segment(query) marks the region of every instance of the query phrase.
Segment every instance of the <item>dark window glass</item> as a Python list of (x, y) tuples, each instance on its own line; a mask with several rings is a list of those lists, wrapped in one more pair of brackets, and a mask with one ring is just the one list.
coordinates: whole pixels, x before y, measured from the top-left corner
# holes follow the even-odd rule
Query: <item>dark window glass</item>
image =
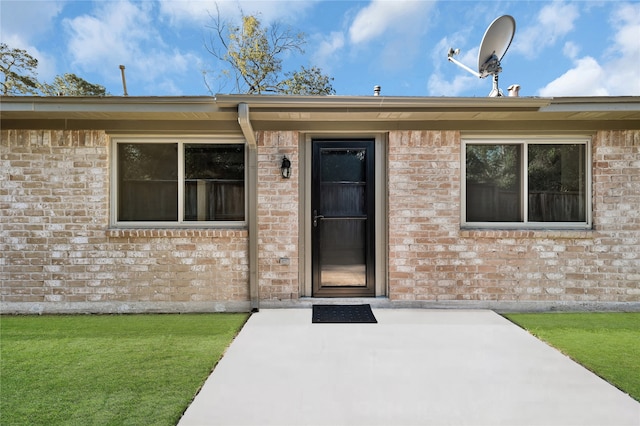
[(178, 217), (177, 191), (178, 187), (178, 159), (177, 144), (132, 143), (118, 144), (118, 221), (176, 221)]
[(320, 210), (327, 216), (343, 216), (366, 215), (366, 154), (365, 150), (352, 149), (348, 150), (332, 149), (322, 149), (321, 154), (321, 183), (323, 194)]
[(482, 145), (466, 145), (466, 217), (468, 222), (516, 222), (522, 220), (521, 207), (521, 150), (519, 145)]
[(185, 144), (184, 161), (185, 184), (184, 215), (184, 221), (235, 221), (244, 220), (245, 203), (244, 188), (244, 145), (240, 144), (231, 145), (209, 144)]
[(544, 222), (584, 222), (586, 218), (586, 206), (585, 145), (581, 144), (528, 144), (528, 213), (529, 221)]
[(321, 153), (322, 157), (322, 165), (321, 176), (322, 182), (361, 182), (365, 181), (365, 176), (366, 170), (365, 161), (366, 151), (363, 149), (323, 149)]

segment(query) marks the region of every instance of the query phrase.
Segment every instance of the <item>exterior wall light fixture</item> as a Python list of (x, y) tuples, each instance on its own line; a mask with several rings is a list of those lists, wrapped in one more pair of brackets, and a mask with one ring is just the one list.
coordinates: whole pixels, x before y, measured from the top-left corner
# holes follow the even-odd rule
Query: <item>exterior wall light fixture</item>
[(290, 178), (291, 174), (291, 162), (285, 155), (282, 159), (282, 162), (280, 170), (281, 170), (281, 174), (284, 179), (286, 179)]

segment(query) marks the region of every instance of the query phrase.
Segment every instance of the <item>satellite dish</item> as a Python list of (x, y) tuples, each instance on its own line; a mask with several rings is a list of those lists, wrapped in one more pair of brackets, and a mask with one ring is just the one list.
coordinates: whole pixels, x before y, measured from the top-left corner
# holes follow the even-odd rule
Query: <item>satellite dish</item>
[(493, 88), (489, 95), (491, 97), (502, 96), (502, 92), (498, 87), (498, 75), (502, 70), (501, 65), (501, 61), (509, 47), (515, 34), (516, 23), (513, 17), (509, 15), (504, 15), (497, 18), (490, 24), (485, 33), (481, 42), (479, 51), (477, 71), (475, 71), (453, 58), (455, 55), (459, 54), (459, 49), (450, 49), (448, 55), (448, 60), (452, 62), (480, 78), (485, 78), (493, 74)]
[(487, 29), (483, 37), (480, 47), (478, 58), (478, 71), (483, 79), (489, 75), (496, 75), (501, 71), (500, 62), (504, 56), (510, 45), (514, 35), (516, 26), (514, 18), (508, 15), (504, 15), (494, 20)]

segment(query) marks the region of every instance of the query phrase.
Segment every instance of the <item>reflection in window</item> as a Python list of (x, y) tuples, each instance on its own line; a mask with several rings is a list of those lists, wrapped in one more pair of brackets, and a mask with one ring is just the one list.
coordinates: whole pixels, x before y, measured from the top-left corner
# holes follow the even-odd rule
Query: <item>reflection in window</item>
[(174, 221), (178, 219), (178, 206), (177, 202), (178, 184), (178, 159), (177, 144), (163, 144), (150, 143), (146, 144), (118, 144), (118, 221)]
[(465, 143), (465, 223), (472, 225), (486, 223), (512, 223), (516, 222), (529, 223), (562, 224), (571, 223), (579, 227), (589, 226), (588, 140), (567, 140), (562, 143), (550, 140), (542, 142), (538, 140), (532, 141), (525, 140), (496, 143), (475, 140)]
[(365, 173), (366, 169), (365, 162), (365, 157), (366, 151), (363, 149), (324, 149), (321, 151), (322, 159), (322, 171), (321, 169), (322, 182), (363, 182), (365, 179)]
[(345, 215), (349, 216), (360, 215), (366, 215), (366, 168), (365, 157), (366, 149), (334, 149), (321, 149), (321, 186), (323, 194), (320, 204), (320, 210), (327, 216), (336, 216)]
[(244, 145), (189, 144), (185, 144), (185, 220), (190, 221), (239, 220), (244, 220)]
[(576, 144), (554, 145), (537, 145), (529, 144), (528, 149), (528, 213), (530, 221), (545, 222), (580, 222), (586, 220), (585, 193), (586, 189), (585, 176), (585, 146)]
[[(245, 157), (243, 144), (224, 144), (169, 142), (116, 143), (117, 161), (117, 222), (174, 222), (197, 221), (243, 221), (245, 216)], [(179, 167), (180, 157), (184, 158), (183, 167)], [(180, 207), (179, 200), (181, 196), (184, 204)], [(182, 191), (178, 190), (183, 181)]]
[(520, 209), (520, 147), (516, 145), (466, 145), (466, 185), (467, 221), (478, 222), (512, 222), (522, 220)]

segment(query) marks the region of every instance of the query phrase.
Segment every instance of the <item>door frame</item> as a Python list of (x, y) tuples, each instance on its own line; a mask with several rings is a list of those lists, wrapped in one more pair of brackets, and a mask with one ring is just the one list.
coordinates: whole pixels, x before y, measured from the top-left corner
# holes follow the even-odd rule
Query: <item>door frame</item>
[(320, 261), (324, 256), (321, 248), (322, 244), (320, 238), (322, 228), (331, 224), (323, 222), (332, 218), (319, 219), (318, 227), (312, 225), (312, 293), (313, 297), (375, 297), (375, 165), (375, 140), (371, 138), (354, 140), (343, 138), (338, 139), (314, 138), (312, 142), (312, 204), (314, 217), (317, 211), (320, 215), (328, 214), (320, 206), (323, 195), (321, 179), (322, 179), (322, 151), (365, 150), (365, 201), (366, 217), (364, 235), (365, 286), (323, 286), (321, 281), (322, 275)]
[(374, 216), (375, 228), (374, 236), (375, 244), (375, 293), (374, 297), (383, 297), (388, 294), (387, 273), (388, 256), (387, 241), (388, 230), (387, 217), (387, 134), (377, 133), (347, 132), (333, 133), (323, 133), (301, 134), (299, 141), (299, 155), (300, 161), (299, 188), (299, 269), (300, 297), (312, 297), (312, 253), (311, 222), (312, 146), (312, 141), (316, 139), (322, 140), (331, 139), (355, 140), (370, 139), (374, 141), (375, 160), (374, 164), (375, 206)]

